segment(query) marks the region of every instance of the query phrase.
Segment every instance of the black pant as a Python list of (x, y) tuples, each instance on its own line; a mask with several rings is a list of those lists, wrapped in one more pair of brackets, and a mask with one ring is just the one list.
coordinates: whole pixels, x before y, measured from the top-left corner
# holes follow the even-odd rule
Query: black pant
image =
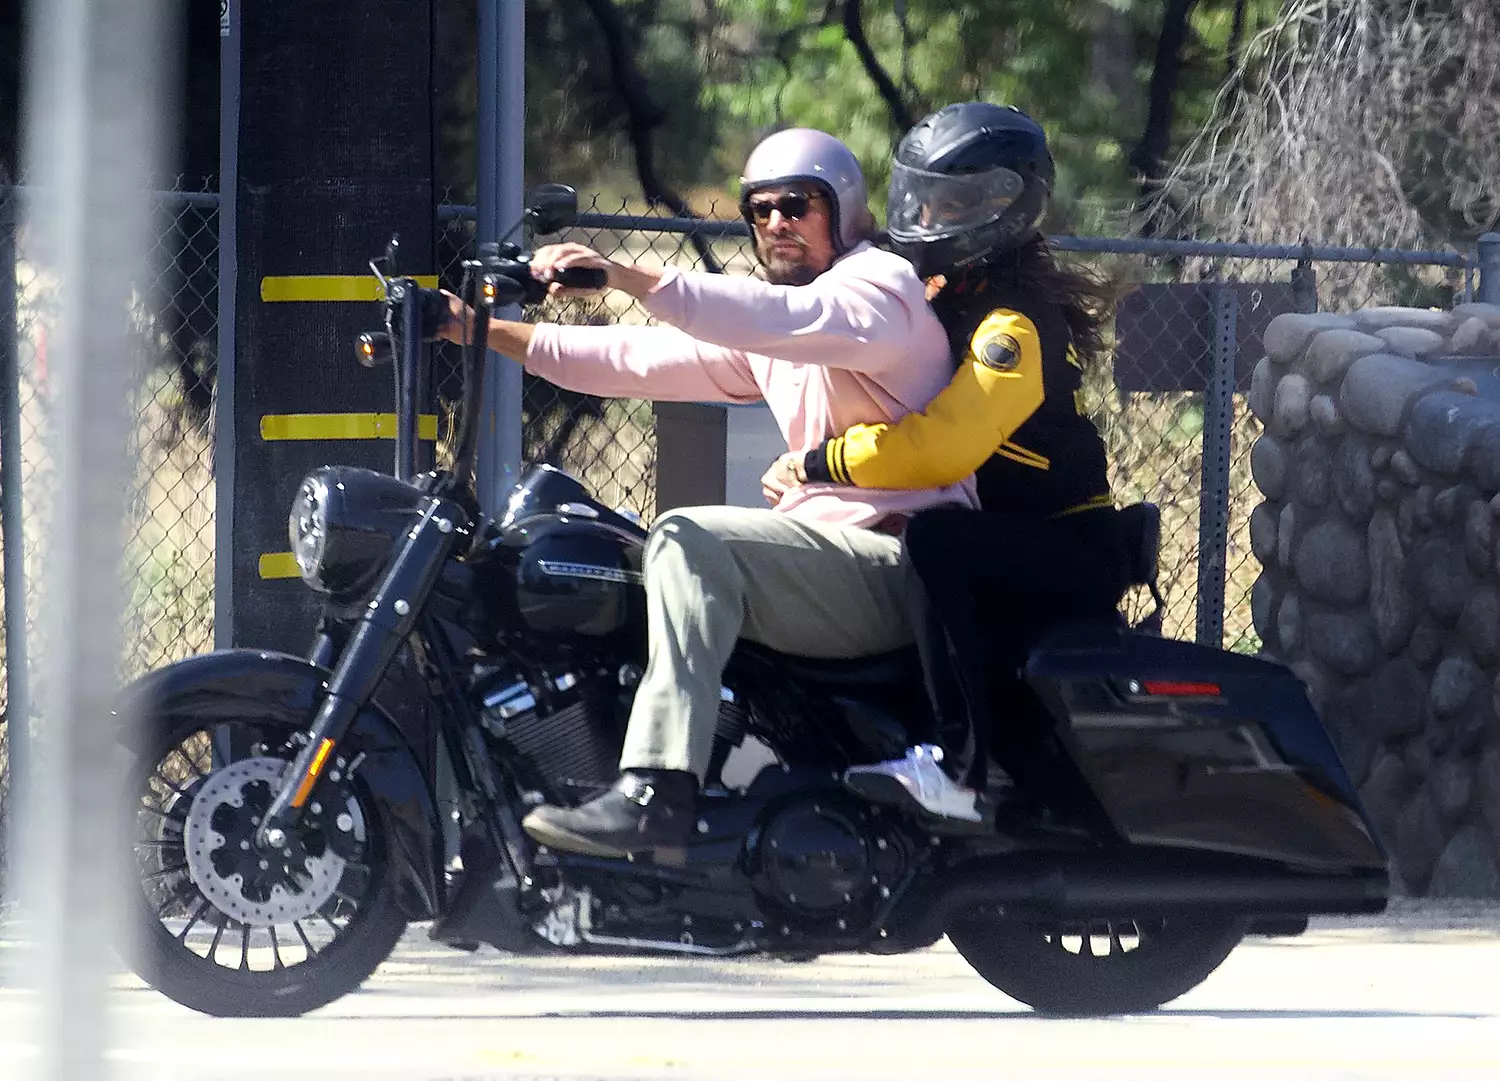
[(948, 771), (959, 781), (982, 792), (989, 767), (991, 730), (1024, 687), (1019, 673), (1033, 645), (1061, 620), (1111, 616), (1116, 610), (1127, 584), (1127, 561), (1115, 510), (1101, 509), (1053, 519), (998, 512), (940, 508), (917, 514), (904, 534), (908, 557), (926, 592), (925, 625), (920, 627), (929, 687), (937, 717), (937, 740), (944, 747)]

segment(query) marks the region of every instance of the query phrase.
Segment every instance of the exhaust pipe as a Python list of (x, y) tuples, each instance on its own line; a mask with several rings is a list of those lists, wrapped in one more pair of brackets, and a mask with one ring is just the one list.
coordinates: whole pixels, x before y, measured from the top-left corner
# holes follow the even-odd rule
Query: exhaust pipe
[(1188, 911), (1230, 913), (1253, 917), (1302, 917), (1315, 914), (1367, 914), (1385, 911), (1390, 883), (1384, 871), (1337, 874), (1300, 873), (1277, 867), (1257, 867), (1249, 862), (1160, 860), (1141, 852), (1141, 858), (1095, 858), (1010, 860), (939, 875), (931, 887), (906, 895), (892, 913), (880, 944), (936, 942), (956, 914), (972, 909), (997, 908), (1009, 914), (1066, 919), (1141, 916)]

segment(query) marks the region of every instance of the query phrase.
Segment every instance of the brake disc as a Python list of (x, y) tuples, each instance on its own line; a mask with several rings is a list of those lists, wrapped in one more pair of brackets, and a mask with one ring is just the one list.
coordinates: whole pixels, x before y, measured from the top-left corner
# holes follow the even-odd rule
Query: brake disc
[[(284, 851), (260, 851), (254, 843), (255, 833), (290, 764), (279, 758), (250, 756), (211, 774), (195, 794), (187, 819), (184, 841), (187, 865), (193, 881), (211, 905), (235, 921), (250, 927), (266, 927), (306, 919), (317, 913), (332, 898), (348, 863), (316, 835), (293, 836)], [(351, 818), (356, 838), (364, 838), (364, 824), (357, 801), (350, 797), (345, 811)]]

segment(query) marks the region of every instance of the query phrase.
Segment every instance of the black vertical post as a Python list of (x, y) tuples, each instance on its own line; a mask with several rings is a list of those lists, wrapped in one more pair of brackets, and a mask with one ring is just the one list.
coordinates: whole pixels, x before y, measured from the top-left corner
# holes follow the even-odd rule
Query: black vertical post
[(29, 737), (29, 707), (21, 424), (15, 233), (19, 216), (12, 191), (0, 187), (0, 395), (0, 512), (0, 529), (3, 533), (7, 696), (6, 723), (12, 806), (21, 790), (21, 775), (26, 766)]
[(1500, 233), (1488, 232), (1479, 237), (1477, 259), (1479, 266), (1478, 300), (1485, 303), (1500, 304)]
[(354, 360), (357, 335), (381, 325), (369, 260), (382, 252), (393, 234), (401, 236), (401, 273), (428, 278), (435, 269), (434, 151), (431, 89), (433, 0), (366, 0), (324, 3), (245, 3), (232, 9), (231, 36), (239, 66), (235, 175), (221, 197), (234, 215), (233, 416), (218, 415), (236, 429), (221, 444), (233, 454), (231, 578), (217, 585), (232, 588), (232, 645), (300, 651), (310, 639), (320, 601), (300, 580), (287, 550), (286, 513), (300, 480), (311, 469), (333, 462), (389, 472), (395, 454), (383, 420), (397, 407), (390, 369), (364, 370)]
[(1204, 417), (1197, 602), (1197, 642), (1222, 648), (1228, 530), (1230, 465), (1237, 344), (1237, 293), (1232, 285), (1218, 282), (1210, 288), (1211, 363), (1204, 403)]
[(1315, 313), (1318, 309), (1316, 273), (1310, 260), (1305, 257), (1299, 260), (1291, 275), (1291, 283), (1296, 311), (1307, 314)]
[[(520, 217), (524, 199), (525, 72), (524, 68), (525, 4), (516, 0), (478, 0), (478, 112), (476, 197), (477, 205), (475, 244), (498, 240)], [(476, 476), (476, 495), (481, 506), (497, 514), (520, 476), (522, 446), (522, 367), (494, 353), (488, 353)], [(519, 307), (511, 307), (495, 312), (499, 318), (519, 318)]]
[[(218, 227), (218, 291), (214, 442), (215, 507), (214, 648), (225, 649), (233, 646), (236, 609), (234, 563), (236, 548), (235, 516), (236, 470), (236, 359), (238, 264), (236, 197), (240, 106), (240, 1), (223, 0), (220, 19), (220, 137)], [(249, 752), (232, 745), (229, 726), (217, 726), (211, 737), (215, 769)]]
[(238, 145), (240, 109), (240, 0), (225, 0), (221, 10), (221, 85), (218, 232), (219, 236), (217, 338), (215, 389), (216, 420), (214, 426), (215, 519), (214, 647), (227, 648), (233, 644), (235, 601), (234, 557), (235, 553), (236, 431), (236, 331), (238, 273), (237, 212)]
[(416, 283), (409, 281), (399, 286), (393, 281), (390, 288), (401, 290), (399, 307), (400, 329), (399, 349), (394, 350), (392, 362), (399, 365), (400, 391), (397, 404), (397, 428), (395, 474), (398, 478), (409, 481), (417, 476), (419, 415), (421, 411), (422, 361), (426, 351), (421, 339), (421, 304)]

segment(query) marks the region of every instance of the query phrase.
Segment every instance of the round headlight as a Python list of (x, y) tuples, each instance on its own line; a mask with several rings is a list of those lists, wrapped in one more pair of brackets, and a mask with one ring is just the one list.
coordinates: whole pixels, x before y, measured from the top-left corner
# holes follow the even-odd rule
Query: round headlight
[(302, 578), (312, 587), (321, 588), (321, 569), (328, 542), (328, 526), (327, 515), (328, 493), (323, 480), (315, 475), (304, 479), (292, 504), (288, 522), (289, 541)]

